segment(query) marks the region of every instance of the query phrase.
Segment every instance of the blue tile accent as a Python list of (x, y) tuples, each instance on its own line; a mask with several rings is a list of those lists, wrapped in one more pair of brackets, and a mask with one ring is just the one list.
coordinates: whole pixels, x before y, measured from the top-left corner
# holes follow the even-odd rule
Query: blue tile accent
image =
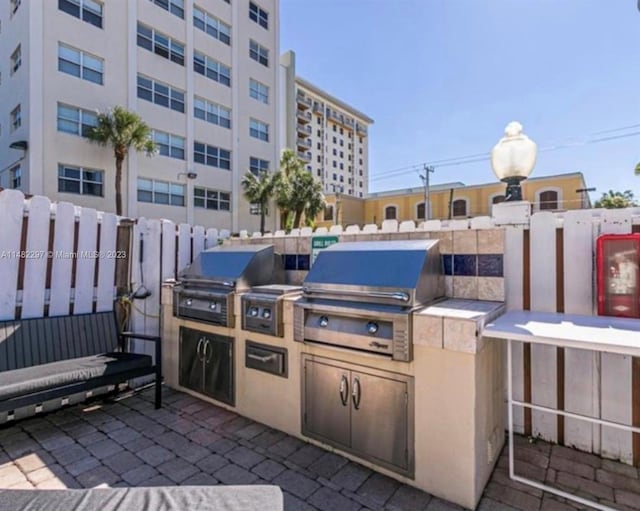
[(460, 254), (453, 254), (453, 274), (457, 276), (477, 276), (477, 256), (468, 254), (458, 255)]
[(449, 276), (453, 275), (453, 255), (449, 254), (446, 254), (441, 256), (442, 258), (442, 262), (444, 274)]
[(478, 257), (478, 275), (484, 277), (503, 277), (503, 254), (480, 254)]
[(297, 269), (300, 270), (308, 271), (310, 268), (310, 255), (308, 254), (298, 254), (297, 261)]
[(284, 259), (285, 257), (284, 262), (285, 270), (296, 270), (297, 268), (297, 254), (285, 254)]

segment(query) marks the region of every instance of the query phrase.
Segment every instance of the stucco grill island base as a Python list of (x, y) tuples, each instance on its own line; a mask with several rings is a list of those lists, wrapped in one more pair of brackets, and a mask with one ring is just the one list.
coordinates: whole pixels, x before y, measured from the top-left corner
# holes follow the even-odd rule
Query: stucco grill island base
[[(502, 392), (502, 348), (498, 342), (481, 340), (482, 326), (502, 313), (504, 306), (500, 302), (448, 299), (423, 307), (411, 315), (413, 357), (410, 361), (394, 360), (391, 355), (361, 351), (335, 345), (294, 341), (294, 304), (305, 300), (298, 295), (283, 296), (283, 337), (243, 331), (241, 318), (236, 318), (234, 329), (173, 316), (173, 283), (165, 283), (162, 295), (162, 331), (165, 344), (164, 358), (165, 382), (171, 386), (329, 450), (334, 451), (386, 475), (467, 508), (475, 508), (504, 443), (504, 408)], [(205, 337), (229, 339), (231, 356), (232, 400), (218, 400), (205, 387), (185, 386), (180, 371), (185, 328)], [(314, 409), (304, 405), (311, 399), (325, 399), (329, 396), (344, 404), (331, 412), (342, 416), (341, 424), (349, 439), (333, 436), (334, 430), (323, 430), (327, 437), (311, 432), (312, 436), (305, 435), (305, 414)], [(276, 352), (286, 370), (270, 372), (246, 364), (247, 349), (258, 345), (265, 358)], [(365, 410), (371, 396), (370, 391), (376, 394), (376, 404), (363, 425), (354, 408)], [(336, 374), (336, 385), (317, 387), (313, 374)], [(367, 451), (367, 436), (379, 434), (385, 439)], [(236, 294), (234, 310), (240, 315), (242, 294)], [(210, 368), (205, 373), (221, 370)], [(405, 458), (410, 462), (402, 468)]]

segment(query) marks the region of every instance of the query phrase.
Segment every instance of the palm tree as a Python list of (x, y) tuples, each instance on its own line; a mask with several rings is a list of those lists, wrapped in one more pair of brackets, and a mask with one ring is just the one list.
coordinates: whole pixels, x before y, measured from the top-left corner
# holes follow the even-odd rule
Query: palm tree
[(638, 163), (635, 168), (635, 175), (636, 175), (640, 176), (640, 163)]
[(291, 204), (295, 194), (295, 190), (291, 185), (291, 180), (293, 176), (300, 172), (304, 172), (304, 165), (293, 150), (285, 148), (282, 152), (279, 171), (275, 174), (276, 192), (276, 203), (280, 211), (280, 224), (282, 229), (286, 229), (288, 225), (290, 214), (292, 211)]
[(112, 109), (102, 113), (98, 113), (96, 126), (91, 128), (88, 133), (89, 140), (102, 146), (112, 146), (114, 153), (116, 166), (115, 187), (116, 215), (122, 215), (122, 165), (130, 149), (144, 152), (149, 156), (155, 155), (156, 146), (151, 137), (151, 129), (137, 113), (129, 111), (123, 107), (117, 106)]
[(258, 205), (260, 209), (260, 232), (264, 234), (265, 228), (265, 218), (268, 204), (274, 193), (276, 183), (276, 179), (274, 175), (263, 169), (257, 176), (253, 173), (249, 171), (243, 177), (241, 181), (244, 196), (248, 202)]
[(603, 193), (602, 197), (595, 203), (595, 208), (617, 209), (637, 206), (638, 204), (634, 197), (632, 190), (626, 190), (622, 192), (610, 190), (606, 193)]
[(326, 206), (321, 183), (315, 179), (311, 173), (302, 168), (296, 169), (293, 174), (289, 175), (288, 182), (293, 193), (291, 194), (287, 205), (290, 212), (294, 213), (293, 226), (297, 228), (301, 227), (303, 214), (307, 222), (312, 222), (315, 217)]

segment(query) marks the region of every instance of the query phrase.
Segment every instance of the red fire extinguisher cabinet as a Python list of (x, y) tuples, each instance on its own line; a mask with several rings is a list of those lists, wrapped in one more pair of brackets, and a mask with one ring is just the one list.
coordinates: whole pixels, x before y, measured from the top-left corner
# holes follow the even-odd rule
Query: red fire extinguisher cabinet
[(598, 314), (601, 315), (633, 318), (640, 318), (640, 233), (632, 234), (611, 234), (601, 235), (597, 240), (597, 252), (596, 256), (597, 272), (598, 304)]

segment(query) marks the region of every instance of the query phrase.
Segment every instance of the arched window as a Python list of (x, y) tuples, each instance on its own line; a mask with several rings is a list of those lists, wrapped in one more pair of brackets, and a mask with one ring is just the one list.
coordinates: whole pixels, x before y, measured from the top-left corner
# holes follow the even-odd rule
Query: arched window
[(396, 206), (387, 206), (385, 209), (385, 220), (392, 220), (397, 219), (397, 210)]
[(505, 196), (503, 195), (497, 195), (492, 198), (492, 204), (496, 204), (501, 203), (505, 201)]
[(452, 214), (454, 217), (467, 216), (467, 201), (464, 199), (458, 199), (453, 201), (452, 208)]
[(416, 216), (418, 220), (424, 220), (425, 218), (425, 204), (424, 202), (416, 205)]
[(539, 193), (539, 210), (554, 210), (558, 209), (558, 192), (554, 190), (547, 190)]
[(324, 214), (324, 220), (327, 221), (332, 221), (333, 219), (333, 212), (334, 210), (333, 205), (328, 205), (325, 207)]

